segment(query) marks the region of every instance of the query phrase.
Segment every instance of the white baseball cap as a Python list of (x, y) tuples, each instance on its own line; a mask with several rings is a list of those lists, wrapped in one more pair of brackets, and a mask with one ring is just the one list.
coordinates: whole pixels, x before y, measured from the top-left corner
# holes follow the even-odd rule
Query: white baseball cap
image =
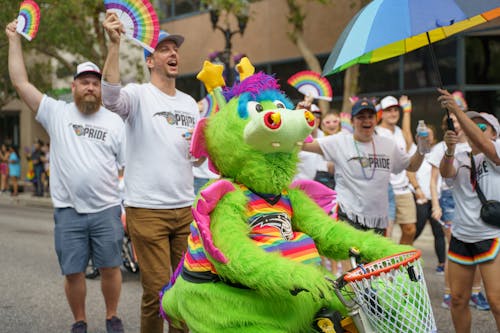
[(100, 70), (98, 66), (93, 63), (89, 61), (82, 63), (77, 66), (77, 70), (74, 76), (74, 80), (78, 77), (83, 74), (90, 73), (96, 75), (100, 79), (102, 75)]
[(393, 96), (385, 96), (380, 102), (380, 108), (383, 110), (385, 110), (389, 108), (389, 107), (396, 106), (401, 109), (401, 107), (398, 100)]
[(500, 126), (499, 122), (495, 116), (491, 114), (483, 112), (469, 111), (465, 113), (470, 119), (477, 118), (481, 118), (487, 122), (495, 131), (497, 135), (497, 137), (500, 136)]

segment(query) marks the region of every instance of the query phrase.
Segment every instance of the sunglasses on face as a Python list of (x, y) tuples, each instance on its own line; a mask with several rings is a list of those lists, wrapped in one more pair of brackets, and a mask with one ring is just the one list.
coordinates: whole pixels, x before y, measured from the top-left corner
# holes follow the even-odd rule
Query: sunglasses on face
[(487, 125), (483, 123), (478, 123), (476, 124), (480, 129), (481, 131), (485, 132), (487, 128)]

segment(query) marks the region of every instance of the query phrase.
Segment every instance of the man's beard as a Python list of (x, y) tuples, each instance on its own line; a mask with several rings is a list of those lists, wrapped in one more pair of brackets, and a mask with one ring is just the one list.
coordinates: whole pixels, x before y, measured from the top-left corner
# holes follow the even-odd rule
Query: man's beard
[(166, 77), (170, 79), (176, 79), (178, 77), (178, 73), (173, 74), (168, 72), (167, 70), (166, 75)]
[(101, 106), (101, 99), (97, 97), (94, 96), (95, 100), (91, 101), (89, 100), (85, 100), (85, 96), (75, 96), (75, 103), (79, 111), (87, 115), (93, 114), (99, 110)]

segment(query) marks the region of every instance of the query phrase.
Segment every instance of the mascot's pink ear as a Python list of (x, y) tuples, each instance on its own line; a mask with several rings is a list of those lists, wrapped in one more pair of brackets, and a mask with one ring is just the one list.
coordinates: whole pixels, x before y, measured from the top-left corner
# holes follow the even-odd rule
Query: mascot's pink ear
[(218, 170), (212, 162), (208, 153), (206, 143), (206, 138), (204, 132), (208, 118), (201, 118), (197, 123), (193, 132), (190, 148), (190, 152), (192, 156), (196, 158), (207, 157), (208, 159), (209, 167), (210, 171), (215, 172), (213, 173), (219, 174)]
[(208, 153), (206, 147), (206, 141), (204, 133), (204, 129), (206, 126), (207, 118), (201, 118), (197, 123), (194, 129), (191, 140), (190, 151), (191, 155), (196, 158), (208, 157)]

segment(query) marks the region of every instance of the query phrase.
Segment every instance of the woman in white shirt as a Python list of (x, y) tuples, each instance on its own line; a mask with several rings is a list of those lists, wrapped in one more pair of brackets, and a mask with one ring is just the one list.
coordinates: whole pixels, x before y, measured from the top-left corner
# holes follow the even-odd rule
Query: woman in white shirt
[(450, 285), (452, 298), (451, 303), (451, 313), (456, 332), (469, 332), (471, 328), (471, 315), (469, 307), (469, 299), (471, 295), (471, 288), (476, 266), (480, 269), (487, 298), (497, 325), (497, 330), (500, 331), (500, 285), (497, 280), (500, 275), (500, 259), (498, 255), (500, 248), (500, 228), (485, 223), (480, 216), (481, 204), (476, 189), (478, 185), (488, 200), (500, 200), (500, 141), (498, 137), (500, 130), (500, 126), (497, 119), (492, 114), (473, 112), (463, 112), (459, 107), (451, 94), (444, 90), (438, 89), (442, 95), (437, 100), (445, 107), (456, 116), (469, 141), (471, 148), (471, 153), (464, 152), (455, 154), (455, 149), (458, 139), (455, 132), (448, 130), (444, 138), (447, 148), (440, 165), (440, 171), (443, 178), (451, 179), (453, 186), (453, 194), (456, 205), (456, 214), (452, 226), (452, 237), (448, 252)]
[(384, 234), (388, 223), (388, 187), (391, 173), (398, 173), (405, 169), (412, 171), (418, 170), (424, 158), (417, 152), (412, 156), (398, 148), (393, 140), (375, 135), (376, 115), (376, 109), (372, 102), (366, 99), (361, 99), (352, 106), (352, 114), (353, 134), (345, 133), (317, 139), (310, 143), (304, 143), (303, 149), (323, 155), (327, 161), (332, 161), (335, 165), (336, 190), (338, 195), (338, 214), (339, 218), (362, 230), (374, 230), (378, 233)]

